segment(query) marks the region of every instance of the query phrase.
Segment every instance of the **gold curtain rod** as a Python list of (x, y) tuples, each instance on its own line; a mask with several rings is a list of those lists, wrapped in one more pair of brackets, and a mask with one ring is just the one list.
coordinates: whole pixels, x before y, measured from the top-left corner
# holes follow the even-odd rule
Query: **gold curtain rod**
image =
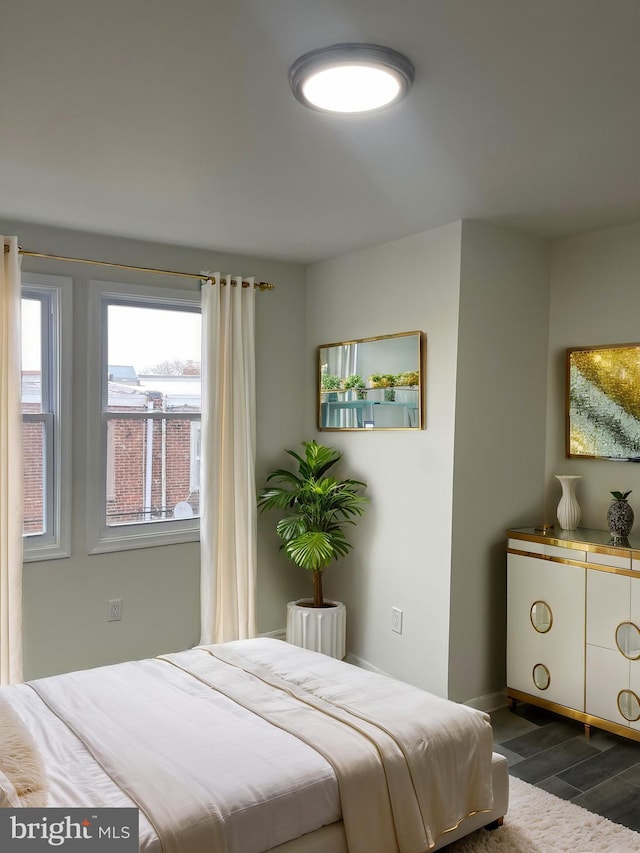
[[(189, 273), (160, 269), (93, 260), (26, 251), (19, 247), (19, 254), (26, 257), (42, 258), (53, 260), (80, 263), (91, 265), (108, 267), (132, 271), (175, 276), (181, 277), (198, 279), (203, 284), (207, 282), (214, 283), (212, 278), (208, 275)], [(275, 284), (264, 282), (254, 282), (253, 287), (261, 291), (266, 291), (275, 289)], [(242, 284), (243, 287), (250, 287), (251, 283), (243, 279)], [(9, 252), (9, 246), (5, 245), (4, 250), (5, 253)]]

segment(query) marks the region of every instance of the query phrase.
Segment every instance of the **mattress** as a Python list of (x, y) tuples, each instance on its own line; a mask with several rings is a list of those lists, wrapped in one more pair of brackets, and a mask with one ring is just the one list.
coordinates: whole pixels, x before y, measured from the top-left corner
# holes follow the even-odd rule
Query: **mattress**
[[(258, 853), (262, 851), (342, 853), (347, 847), (340, 786), (332, 756), (306, 742), (303, 726), (301, 737), (246, 707), (247, 699), (238, 700), (215, 688), (222, 667), (232, 667), (231, 681), (239, 678), (242, 691), (248, 682), (258, 682), (258, 699), (265, 688), (276, 689), (275, 711), (286, 719), (296, 692), (302, 691), (303, 701), (315, 704), (333, 703), (342, 715), (344, 703), (351, 701), (361, 721), (391, 688), (399, 695), (398, 710), (410, 700), (430, 695), (409, 686), (274, 640), (255, 640), (197, 649), (155, 660), (120, 664), (5, 688), (0, 693), (9, 702), (35, 740), (44, 761), (49, 783), (49, 805), (63, 807), (138, 806), (140, 810), (140, 851), (158, 853), (172, 845), (145, 799), (149, 776), (157, 777), (157, 760), (177, 745), (181, 760), (188, 759), (182, 779), (178, 770), (171, 803), (188, 791), (189, 802), (203, 796), (213, 802), (223, 830), (223, 841), (211, 843), (212, 853)], [(471, 802), (464, 805), (463, 823), (480, 825), (506, 812), (506, 793), (502, 791), (497, 801), (477, 810)], [(462, 716), (472, 722), (472, 742), (487, 722), (483, 715), (465, 708)], [(459, 835), (458, 823), (437, 833), (436, 848)], [(455, 717), (461, 707), (430, 696), (445, 715)], [(488, 752), (488, 786), (495, 786), (497, 771)], [(206, 795), (199, 791), (206, 774)], [(146, 758), (153, 750), (154, 760), (149, 764)], [(112, 744), (124, 744), (120, 751)]]

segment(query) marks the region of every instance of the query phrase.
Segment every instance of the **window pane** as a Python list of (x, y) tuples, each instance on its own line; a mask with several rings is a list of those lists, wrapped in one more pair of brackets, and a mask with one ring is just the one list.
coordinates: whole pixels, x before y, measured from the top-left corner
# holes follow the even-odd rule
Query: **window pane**
[(41, 422), (23, 422), (23, 466), (24, 474), (23, 479), (24, 501), (23, 535), (40, 535), (46, 532), (45, 527), (44, 475), (45, 471), (45, 424)]
[(42, 412), (42, 354), (41, 350), (42, 332), (42, 303), (39, 299), (22, 298), (21, 303), (22, 366), (22, 412)]
[[(106, 526), (115, 526), (190, 518), (199, 514), (199, 491), (194, 479), (193, 419), (174, 416), (182, 412), (199, 415), (201, 408), (200, 346), (201, 314), (195, 311), (112, 303), (107, 306), (106, 412), (135, 413), (137, 417), (107, 418), (106, 498)], [(172, 413), (172, 417), (157, 419), (145, 417), (149, 411)]]
[(200, 412), (201, 408), (200, 347), (201, 317), (198, 312), (113, 304), (108, 306), (108, 348), (107, 359), (108, 411), (141, 411), (147, 409)]
[(107, 423), (107, 469), (106, 520), (107, 526), (163, 521), (190, 517), (199, 515), (199, 492), (191, 488), (192, 456), (192, 420), (180, 418), (163, 418), (159, 420), (144, 418), (110, 418)]

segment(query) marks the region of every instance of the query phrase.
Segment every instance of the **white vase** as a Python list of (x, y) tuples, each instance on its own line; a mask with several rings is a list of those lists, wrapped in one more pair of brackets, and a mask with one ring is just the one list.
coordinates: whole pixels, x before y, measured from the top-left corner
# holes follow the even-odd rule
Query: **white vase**
[(578, 480), (583, 478), (578, 475), (555, 475), (562, 487), (562, 495), (557, 508), (557, 519), (562, 529), (567, 530), (574, 530), (578, 527), (581, 517), (581, 509), (575, 495), (575, 488)]

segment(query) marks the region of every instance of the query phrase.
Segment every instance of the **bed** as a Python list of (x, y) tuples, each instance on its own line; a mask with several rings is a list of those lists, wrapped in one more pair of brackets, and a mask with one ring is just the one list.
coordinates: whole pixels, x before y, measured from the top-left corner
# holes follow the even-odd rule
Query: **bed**
[(145, 853), (416, 853), (438, 849), (473, 830), (500, 820), (508, 809), (507, 761), (492, 752), (492, 732), (486, 714), (439, 698), (404, 683), (277, 640), (263, 638), (194, 648), (188, 651), (51, 677), (0, 689), (0, 803), (7, 806), (139, 808), (139, 849)]

